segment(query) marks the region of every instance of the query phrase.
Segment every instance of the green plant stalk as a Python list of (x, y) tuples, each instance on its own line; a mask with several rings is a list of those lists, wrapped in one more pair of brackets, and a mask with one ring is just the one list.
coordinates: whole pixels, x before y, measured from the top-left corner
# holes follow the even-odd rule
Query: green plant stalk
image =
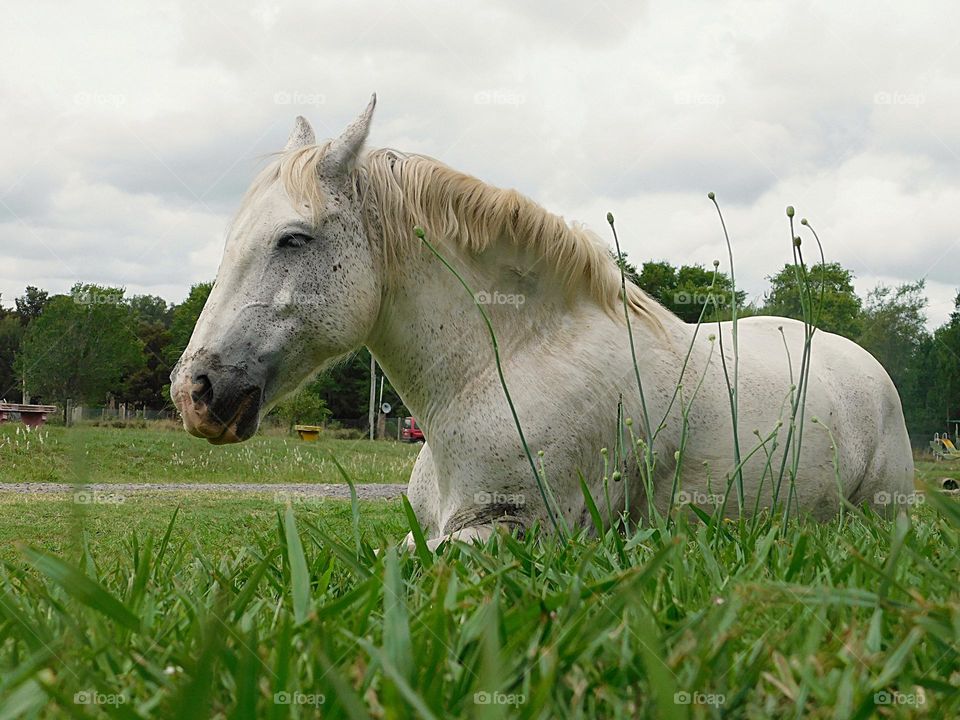
[[(806, 392), (810, 369), (810, 356), (812, 349), (812, 339), (815, 329), (810, 322), (813, 317), (809, 284), (806, 277), (806, 269), (795, 238), (793, 218), (794, 214), (792, 206), (787, 208), (791, 241), (794, 257), (794, 264), (803, 315), (805, 340), (798, 381), (792, 406), (790, 420), (774, 496), (774, 509), (778, 506), (779, 499), (789, 451), (792, 456), (791, 471), (791, 489), (795, 482), (799, 463), (799, 454), (802, 441), (802, 429)], [(820, 304), (822, 308), (825, 285), (825, 270), (822, 275)], [(793, 493), (792, 489), (787, 500), (786, 518), (789, 518)], [(798, 412), (800, 417), (800, 428), (796, 428)], [(821, 244), (821, 259), (823, 257)]]
[(689, 426), (689, 414), (692, 408), (693, 403), (701, 388), (706, 378), (708, 372), (714, 349), (712, 342), (710, 352), (704, 369), (688, 403), (685, 406), (681, 397), (682, 430), (680, 443), (678, 448), (671, 495), (670, 511), (672, 512), (674, 502), (677, 494), (680, 488), (680, 476), (682, 463), (687, 441)]
[[(734, 460), (739, 467), (740, 453), (738, 423), (739, 354), (738, 349), (738, 325), (736, 288), (732, 246), (722, 213), (715, 198), (715, 194), (711, 192), (708, 196), (715, 206), (720, 220), (728, 251), (731, 279), (732, 333), (734, 362), (732, 387), (727, 377), (724, 360), (724, 371), (731, 407), (731, 417), (733, 428)], [(737, 473), (736, 479), (738, 494), (738, 507), (742, 517), (744, 501), (743, 476), (742, 470)], [(721, 359), (723, 359), (722, 344), (722, 335), (718, 330), (721, 340)]]
[[(624, 421), (622, 392), (618, 401), (617, 433), (616, 451), (615, 455), (617, 471), (620, 471), (621, 467), (625, 468), (626, 456), (623, 445)], [(630, 502), (628, 473), (623, 472), (621, 479), (623, 483), (624, 502), (623, 519), (625, 530), (630, 533)]]
[(561, 533), (560, 526), (551, 507), (549, 498), (524, 435), (518, 415), (504, 377), (497, 338), (491, 320), (483, 308), (476, 300), (476, 295), (460, 274), (437, 250), (426, 238), (424, 229), (416, 226), (414, 233), (438, 259), (458, 280), (470, 296), (481, 315), (486, 325), (491, 338), (498, 375), (522, 445), (526, 455), (537, 486), (544, 502), (546, 511), (556, 533)]
[(812, 417), (812, 422), (821, 426), (828, 434), (833, 452), (832, 463), (834, 467), (835, 480), (837, 485), (839, 512), (838, 531), (842, 531), (844, 525), (845, 513), (845, 499), (843, 495), (842, 482), (840, 471), (839, 456), (837, 444), (830, 428), (816, 417)]
[[(694, 329), (694, 333), (681, 366), (680, 374), (671, 399), (655, 432), (655, 437), (663, 427), (675, 401), (693, 350), (694, 344), (700, 329), (704, 322), (708, 303), (705, 303), (701, 311)], [(712, 299), (712, 292), (715, 288), (718, 271), (718, 263), (715, 262), (714, 272), (712, 277), (710, 289)]]
[(645, 451), (645, 459), (649, 481), (652, 486), (654, 465), (653, 450), (653, 443), (654, 437), (651, 429), (649, 416), (641, 377), (638, 364), (627, 295), (623, 258), (615, 225), (613, 214), (608, 211), (607, 220), (613, 234), (621, 280), (621, 296), (627, 329), (632, 361), (641, 404), (644, 426), (644, 430), (647, 440)]

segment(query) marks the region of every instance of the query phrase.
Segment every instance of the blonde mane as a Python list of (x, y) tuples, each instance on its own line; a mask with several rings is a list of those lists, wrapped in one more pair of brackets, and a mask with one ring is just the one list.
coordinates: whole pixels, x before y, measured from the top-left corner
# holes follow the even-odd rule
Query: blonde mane
[[(353, 185), (364, 206), (370, 236), (383, 235), (382, 251), (388, 275), (397, 265), (397, 259), (420, 250), (421, 244), (412, 231), (415, 225), (423, 227), (436, 244), (450, 244), (476, 255), (501, 238), (532, 251), (554, 270), (566, 291), (586, 289), (594, 300), (610, 314), (622, 320), (621, 277), (607, 247), (596, 234), (577, 224), (571, 225), (513, 189), (500, 189), (457, 171), (432, 158), (379, 148), (362, 156), (354, 170)], [(250, 194), (279, 179), (294, 202), (318, 211), (325, 205), (317, 170), (330, 144), (326, 143), (285, 152), (255, 183)], [(626, 282), (628, 307), (660, 328), (669, 312), (634, 284)]]

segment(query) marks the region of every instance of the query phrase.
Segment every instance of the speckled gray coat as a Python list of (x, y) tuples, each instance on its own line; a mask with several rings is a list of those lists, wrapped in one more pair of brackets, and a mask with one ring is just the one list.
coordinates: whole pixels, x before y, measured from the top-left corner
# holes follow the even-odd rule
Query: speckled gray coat
[[(428, 537), (485, 537), (497, 521), (522, 526), (545, 521), (545, 510), (501, 387), (487, 330), (474, 302), (450, 271), (428, 252), (407, 253), (387, 274), (381, 238), (365, 213), (354, 170), (372, 115), (374, 103), (327, 149), (315, 180), (326, 207), (309, 222), (278, 179), (249, 195), (231, 229), (214, 289), (172, 379), (172, 394), (189, 431), (214, 443), (242, 441), (254, 433), (261, 414), (332, 359), (363, 345), (369, 346), (392, 383), (424, 429), (427, 438), (410, 479), (408, 496)], [(605, 504), (602, 479), (606, 468), (612, 506), (641, 516), (648, 505), (630, 443), (620, 468), (612, 467), (619, 398), (638, 436), (644, 427), (624, 320), (600, 305), (586, 288), (580, 293), (561, 292), (556, 270), (521, 243), (502, 241), (478, 254), (447, 245), (444, 256), (484, 298), (500, 344), (504, 373), (532, 452), (538, 453), (563, 515), (572, 525), (588, 522), (577, 473), (583, 474), (599, 504)], [(796, 496), (800, 508), (823, 520), (836, 514), (841, 497), (883, 509), (912, 492), (913, 463), (898, 396), (887, 374), (869, 354), (847, 339), (819, 331), (814, 338)], [(698, 331), (658, 307), (655, 322), (637, 315), (632, 324), (657, 459), (653, 501), (661, 510), (669, 504), (677, 462), (683, 463), (679, 490), (694, 503), (709, 506), (722, 496), (735, 465), (731, 413), (715, 326)], [(804, 340), (803, 324), (780, 318), (757, 317), (739, 323), (739, 432), (746, 510), (769, 505), (775, 476), (785, 449), (792, 375), (798, 375)], [(313, 130), (299, 117), (286, 152), (314, 146)], [(722, 327), (726, 364), (733, 369), (731, 327)], [(673, 399), (686, 352), (693, 345), (679, 394)], [(727, 515), (737, 512), (737, 498), (727, 498)]]

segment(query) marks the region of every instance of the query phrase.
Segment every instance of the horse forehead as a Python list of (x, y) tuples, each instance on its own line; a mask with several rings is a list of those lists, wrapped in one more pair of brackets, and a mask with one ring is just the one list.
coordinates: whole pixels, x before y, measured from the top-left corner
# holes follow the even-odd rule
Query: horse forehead
[(287, 221), (298, 217), (297, 213), (281, 188), (274, 185), (264, 190), (248, 200), (237, 216), (233, 226), (233, 235), (253, 239), (261, 231), (270, 231)]

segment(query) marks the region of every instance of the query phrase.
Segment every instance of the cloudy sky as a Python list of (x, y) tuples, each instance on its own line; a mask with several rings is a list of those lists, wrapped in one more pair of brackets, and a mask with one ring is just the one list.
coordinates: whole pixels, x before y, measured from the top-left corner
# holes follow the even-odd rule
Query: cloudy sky
[(720, 228), (706, 192), (716, 191), (732, 233), (738, 282), (755, 297), (791, 255), (784, 206), (791, 204), (819, 230), (829, 258), (855, 270), (858, 289), (927, 278), (931, 326), (945, 321), (960, 283), (960, 62), (960, 7), (954, 2), (887, 3), (643, 2), (444, 3), (415, 1), (370, 3), (176, 2), (25, 4), (4, 16), (0, 41), (0, 292), (6, 305), (29, 284), (64, 292), (77, 280), (111, 284), (180, 301), (193, 283), (214, 277), (228, 221), (265, 155), (281, 148), (296, 114), (308, 116), (321, 136), (333, 136), (362, 109), (373, 90), (380, 98), (369, 144), (428, 154), (494, 184), (516, 187), (553, 211), (606, 233), (605, 212), (615, 212), (623, 244), (633, 259), (705, 264), (726, 259)]

